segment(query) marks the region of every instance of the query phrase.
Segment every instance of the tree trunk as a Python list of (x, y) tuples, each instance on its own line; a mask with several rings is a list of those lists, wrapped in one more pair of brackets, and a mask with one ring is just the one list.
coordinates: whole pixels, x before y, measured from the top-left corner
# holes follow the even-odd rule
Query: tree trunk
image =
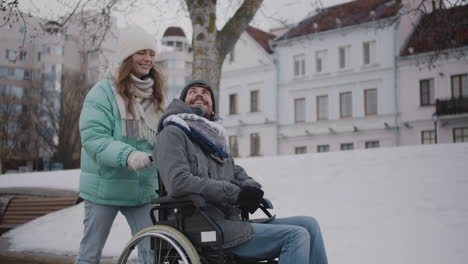
[[(232, 49), (250, 22), (264, 0), (245, 0), (233, 16), (219, 32), (216, 28), (216, 0), (185, 0), (191, 18), (193, 29), (192, 43), (193, 49), (193, 58), (192, 79), (203, 80), (209, 83), (216, 92), (215, 99), (219, 102), (219, 88), (223, 62), (226, 56)], [(215, 105), (219, 108), (219, 104)]]

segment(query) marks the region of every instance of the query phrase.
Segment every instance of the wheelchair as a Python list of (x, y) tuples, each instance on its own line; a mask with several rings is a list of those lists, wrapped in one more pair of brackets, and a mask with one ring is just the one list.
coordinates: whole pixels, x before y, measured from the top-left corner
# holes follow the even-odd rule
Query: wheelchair
[[(151, 243), (151, 247), (154, 253), (154, 264), (167, 264), (171, 263), (182, 264), (278, 264), (277, 259), (247, 259), (234, 255), (225, 253), (222, 247), (223, 241), (223, 235), (222, 231), (215, 222), (205, 211), (207, 203), (201, 195), (190, 195), (185, 197), (175, 198), (164, 196), (157, 198), (152, 201), (153, 206), (151, 210), (150, 215), (154, 225), (144, 229), (131, 238), (125, 247), (119, 258), (118, 263), (122, 264), (126, 263), (131, 253), (138, 243), (145, 239), (150, 239)], [(242, 215), (243, 221), (258, 222), (267, 222), (275, 218), (268, 210), (274, 208), (268, 199), (263, 199), (260, 208), (266, 216), (265, 218), (250, 220), (248, 215)], [(154, 211), (158, 211), (159, 217), (159, 222), (154, 215)]]

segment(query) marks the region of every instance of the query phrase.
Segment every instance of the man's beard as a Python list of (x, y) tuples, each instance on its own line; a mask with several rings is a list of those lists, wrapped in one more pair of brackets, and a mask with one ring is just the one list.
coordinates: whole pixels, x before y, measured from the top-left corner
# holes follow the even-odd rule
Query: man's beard
[[(189, 106), (190, 105), (193, 107), (199, 108), (201, 110), (202, 114), (201, 116), (206, 118), (209, 119), (210, 119), (212, 115), (211, 114), (208, 110), (207, 112), (204, 108), (204, 106), (208, 106), (208, 103), (207, 101), (202, 98), (195, 98), (189, 102)], [(205, 104), (203, 105), (194, 105), (195, 101), (201, 101)], [(206, 107), (208, 108), (210, 107)]]

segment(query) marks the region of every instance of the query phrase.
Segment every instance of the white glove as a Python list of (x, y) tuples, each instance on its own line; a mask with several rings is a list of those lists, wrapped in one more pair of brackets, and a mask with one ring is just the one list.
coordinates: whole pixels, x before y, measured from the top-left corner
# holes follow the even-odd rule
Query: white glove
[(134, 151), (129, 154), (129, 155), (127, 159), (127, 163), (128, 167), (136, 171), (146, 169), (151, 167), (152, 166), (152, 162), (150, 158), (151, 154), (139, 151)]

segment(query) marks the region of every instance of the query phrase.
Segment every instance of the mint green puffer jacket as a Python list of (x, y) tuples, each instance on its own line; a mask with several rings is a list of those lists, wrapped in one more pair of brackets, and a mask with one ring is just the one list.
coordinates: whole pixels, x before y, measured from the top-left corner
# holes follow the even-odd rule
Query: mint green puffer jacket
[(135, 206), (147, 203), (156, 197), (157, 181), (157, 171), (154, 163), (151, 168), (139, 171), (135, 171), (128, 168), (126, 163), (128, 155), (135, 150), (152, 153), (154, 147), (145, 141), (138, 141), (134, 138), (122, 137), (122, 124), (117, 104), (112, 89), (111, 79), (106, 79), (95, 84), (86, 97), (81, 113), (79, 126), (82, 144), (81, 157), (80, 198), (101, 204), (123, 206)]

